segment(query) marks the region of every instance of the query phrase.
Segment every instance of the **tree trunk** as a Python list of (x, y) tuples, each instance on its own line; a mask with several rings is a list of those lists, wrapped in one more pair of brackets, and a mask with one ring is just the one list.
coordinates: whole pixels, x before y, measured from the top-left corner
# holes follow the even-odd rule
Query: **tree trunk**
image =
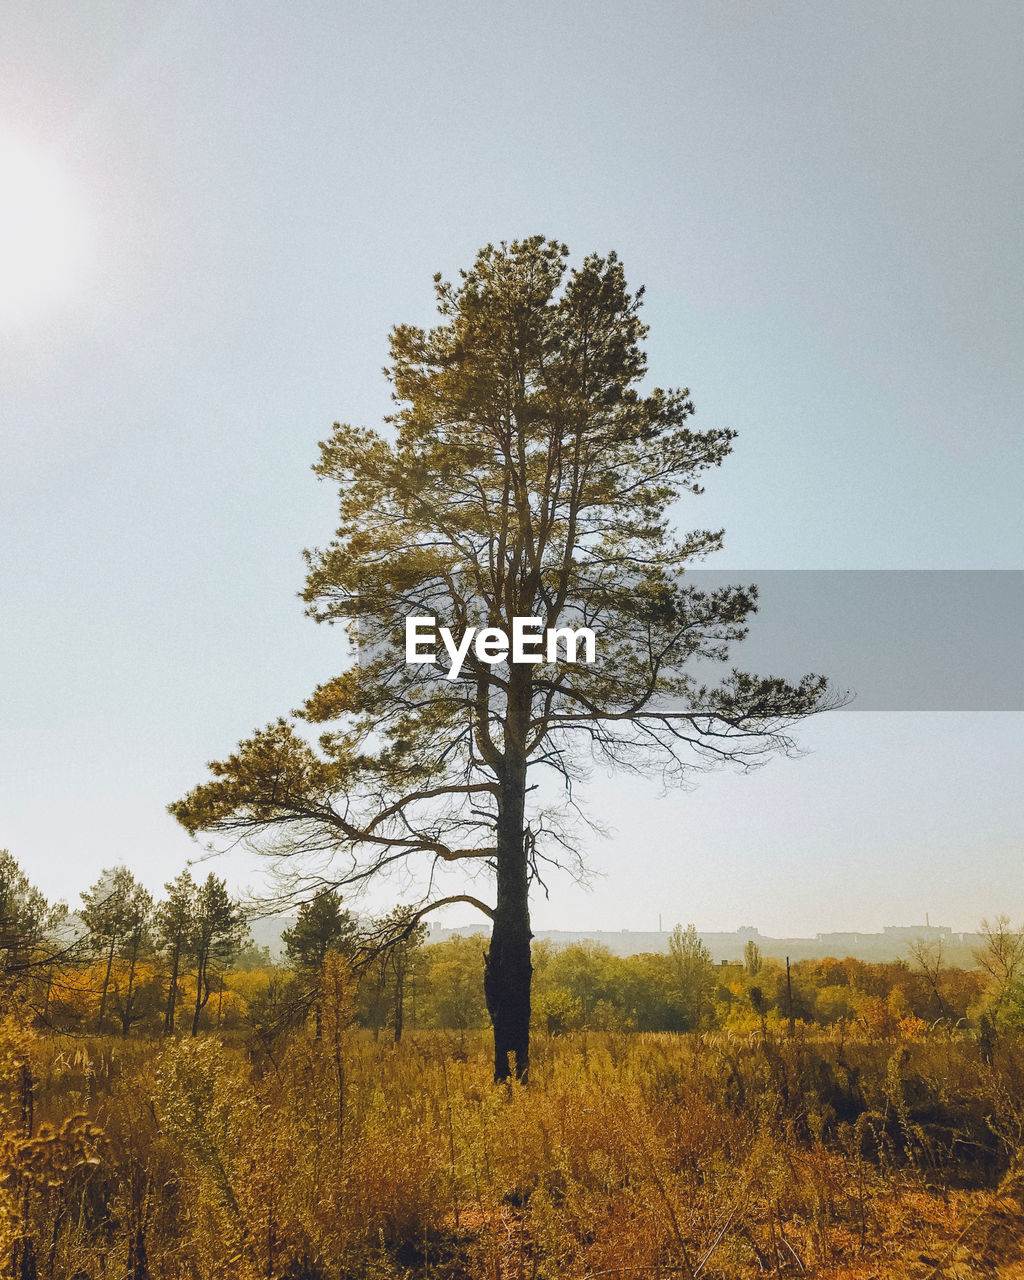
[(405, 961), (400, 957), (396, 957), (395, 972), (394, 1032), (393, 1040), (396, 1045), (400, 1043), (404, 1028), (404, 999)]
[(206, 973), (207, 957), (205, 947), (201, 947), (197, 958), (196, 975), (196, 1000), (192, 1019), (191, 1032), (192, 1036), (196, 1036), (198, 1032), (199, 1021), (202, 1010), (206, 1002), (204, 998), (204, 987), (206, 983)]
[(386, 1025), (388, 1007), (387, 996), (387, 979), (388, 955), (386, 951), (378, 955), (376, 962), (376, 989), (372, 1009), (373, 1041), (378, 1042), (381, 1031)]
[(132, 1019), (132, 1009), (134, 997), (134, 986), (139, 945), (137, 939), (133, 946), (129, 969), (127, 990), (121, 1019), (122, 1023), (122, 1035), (125, 1039), (129, 1035)]
[(116, 938), (111, 942), (102, 990), (100, 1006), (97, 1024), (97, 1031), (102, 1032), (105, 1015), (108, 991), (116, 946)]
[(486, 1001), (494, 1032), (494, 1081), (505, 1082), (513, 1076), (525, 1083), (529, 1067), (530, 990), (532, 977), (530, 920), (528, 895), (529, 877), (525, 827), (526, 762), (522, 753), (510, 751), (506, 740), (506, 756), (498, 804), (497, 841), (497, 881), (496, 904), (490, 946), (485, 959), (484, 986)]
[(314, 1014), (315, 1037), (318, 1041), (322, 1039), (323, 1023), (322, 1003), (325, 981), (325, 968), (327, 948), (324, 944), (319, 950), (316, 966)]
[(174, 1033), (176, 1000), (179, 975), (180, 951), (180, 944), (175, 944), (172, 955), (172, 964), (168, 992), (168, 998), (165, 1019), (164, 1032), (169, 1035)]

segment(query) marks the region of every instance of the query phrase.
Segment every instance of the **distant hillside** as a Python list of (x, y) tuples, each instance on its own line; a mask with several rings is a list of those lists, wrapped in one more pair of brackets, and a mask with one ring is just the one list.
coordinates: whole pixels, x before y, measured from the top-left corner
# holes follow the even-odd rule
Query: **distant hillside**
[[(857, 932), (818, 933), (814, 938), (778, 938), (762, 935), (756, 927), (747, 926), (730, 933), (697, 931), (717, 963), (741, 961), (745, 944), (753, 939), (765, 958), (800, 960), (849, 957), (876, 962), (907, 959), (909, 946), (916, 941), (942, 945), (943, 964), (964, 968), (975, 968), (974, 952), (983, 946), (984, 941), (978, 933), (958, 933), (946, 926), (913, 925), (909, 926), (886, 926), (881, 933)], [(623, 931), (536, 931), (535, 940), (546, 940), (558, 946), (584, 942), (597, 943), (622, 956), (668, 951), (670, 931)], [(249, 921), (254, 946), (268, 948), (273, 959), (280, 959), (285, 954), (281, 935), (295, 924), (295, 916), (268, 916)], [(446, 927), (431, 925), (427, 941), (436, 943), (454, 935), (465, 936), (488, 932), (484, 926)], [(59, 934), (68, 942), (85, 932), (80, 916), (71, 913), (62, 924)]]
[[(746, 942), (753, 940), (765, 958), (808, 960), (851, 957), (866, 961), (889, 961), (907, 958), (909, 946), (916, 941), (942, 945), (944, 964), (971, 969), (975, 964), (973, 952), (983, 945), (983, 939), (976, 933), (954, 933), (948, 926), (886, 926), (881, 933), (853, 932), (819, 933), (813, 938), (776, 938), (763, 935), (755, 927), (743, 927), (731, 933), (698, 931), (716, 962), (741, 961)], [(667, 931), (536, 931), (534, 937), (560, 945), (584, 942), (597, 943), (622, 956), (667, 951), (671, 934)], [(430, 942), (442, 940), (456, 934), (467, 936), (484, 931), (475, 925), (452, 929), (432, 926), (429, 935)]]

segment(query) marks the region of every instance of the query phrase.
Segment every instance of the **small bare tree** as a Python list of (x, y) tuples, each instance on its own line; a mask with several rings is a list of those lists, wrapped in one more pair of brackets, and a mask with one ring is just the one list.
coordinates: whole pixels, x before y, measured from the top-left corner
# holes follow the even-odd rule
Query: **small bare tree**
[(945, 955), (945, 948), (942, 938), (928, 939), (920, 937), (908, 942), (908, 953), (932, 994), (934, 1005), (938, 1015), (945, 1018), (950, 1012), (949, 1006), (940, 989)]

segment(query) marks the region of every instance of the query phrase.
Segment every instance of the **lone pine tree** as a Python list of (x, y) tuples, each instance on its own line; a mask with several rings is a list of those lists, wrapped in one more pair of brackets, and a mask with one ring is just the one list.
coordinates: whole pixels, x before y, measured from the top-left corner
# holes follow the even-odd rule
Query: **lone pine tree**
[[(529, 894), (544, 861), (580, 866), (572, 825), (573, 784), (594, 763), (681, 780), (693, 769), (730, 759), (749, 764), (789, 745), (788, 728), (830, 701), (824, 678), (806, 677), (796, 685), (731, 670), (718, 685), (702, 685), (686, 669), (694, 657), (726, 659), (756, 601), (751, 588), (701, 591), (686, 579), (684, 567), (721, 546), (721, 531), (673, 532), (668, 508), (729, 454), (734, 432), (694, 429), (688, 390), (645, 390), (644, 326), (616, 255), (591, 256), (569, 271), (565, 245), (535, 237), (482, 250), (456, 286), (435, 276), (438, 327), (397, 326), (390, 335), (390, 377), (396, 409), (382, 431), (336, 425), (314, 469), (340, 488), (340, 525), (332, 543), (310, 554), (305, 600), (314, 619), (346, 624), (359, 649), (351, 667), (315, 691), (298, 715), (325, 728), (314, 747), (283, 719), (256, 733), (170, 810), (187, 829), (262, 838), (278, 856), (335, 855), (320, 884), (349, 889), (403, 861), (419, 862), (429, 884), (443, 865), (490, 872), (493, 902), (462, 891), (418, 903), (407, 923), (443, 903), (470, 902), (492, 921), (483, 977), (498, 1080), (528, 1073), (531, 970)], [(404, 628), (409, 617), (431, 617), (457, 635), (472, 626), (513, 631), (514, 618), (535, 618), (541, 627), (589, 627), (599, 637), (595, 661), (496, 662), (470, 649), (455, 680), (441, 663), (407, 663)], [(545, 771), (565, 785), (556, 789), (536, 786)]]

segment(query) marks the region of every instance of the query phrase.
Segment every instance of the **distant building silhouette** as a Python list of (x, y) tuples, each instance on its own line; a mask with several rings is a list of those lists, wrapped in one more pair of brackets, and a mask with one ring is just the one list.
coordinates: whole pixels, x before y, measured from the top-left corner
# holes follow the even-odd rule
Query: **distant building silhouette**
[[(832, 956), (838, 959), (850, 957), (866, 961), (881, 962), (907, 959), (909, 946), (916, 941), (943, 942), (945, 963), (962, 967), (974, 967), (973, 951), (983, 945), (983, 939), (976, 933), (955, 933), (950, 927), (925, 925), (886, 925), (881, 933), (855, 931), (818, 933), (814, 938), (776, 938), (764, 935), (754, 926), (745, 925), (730, 933), (697, 931), (716, 962), (742, 962), (745, 943), (755, 941), (765, 959), (817, 960)], [(589, 942), (602, 945), (618, 956), (667, 952), (671, 931), (623, 931), (577, 931), (543, 930), (535, 932), (535, 940), (547, 940), (557, 946)], [(432, 925), (428, 941), (439, 941), (457, 934), (465, 936), (486, 932), (486, 927), (473, 925), (453, 928)]]

